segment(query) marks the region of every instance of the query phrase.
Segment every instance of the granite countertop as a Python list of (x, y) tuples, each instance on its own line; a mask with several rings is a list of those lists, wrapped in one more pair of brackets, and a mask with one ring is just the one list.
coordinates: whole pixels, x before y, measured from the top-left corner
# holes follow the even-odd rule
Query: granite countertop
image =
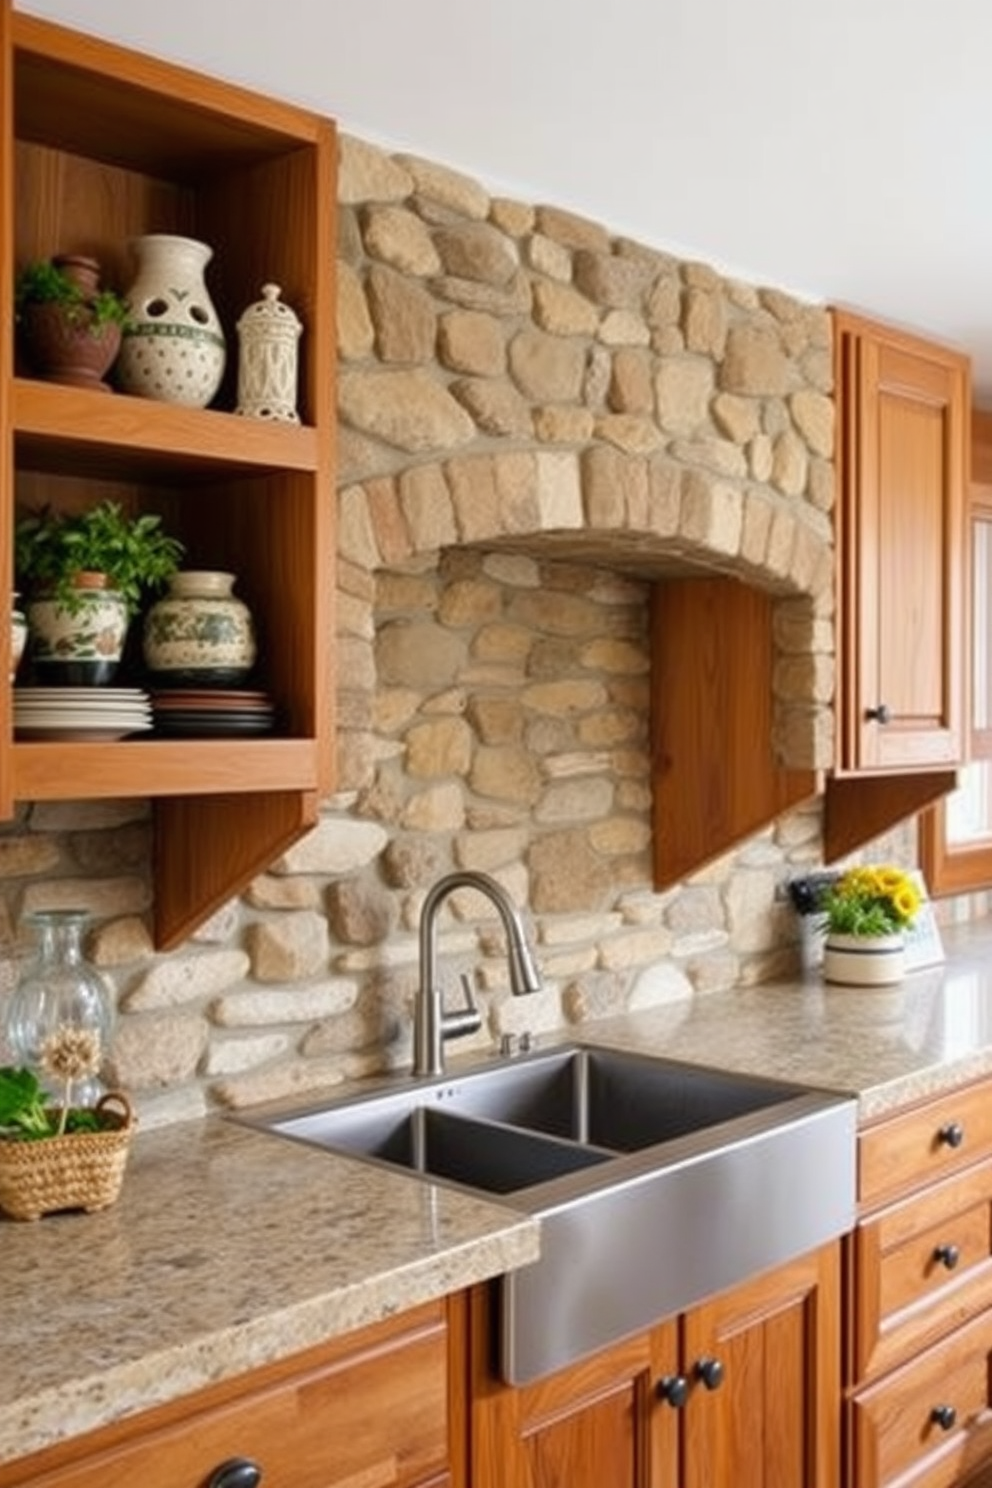
[[(531, 1261), (538, 1255), (539, 1224), (504, 1202), (490, 1201), (288, 1142), (215, 1117), (137, 1135), (119, 1201), (103, 1214), (49, 1216), (35, 1224), (0, 1220), (0, 1315), (8, 1367), (0, 1373), (0, 1462), (12, 1459)], [(730, 991), (583, 1026), (583, 1039), (855, 1094), (862, 1122), (992, 1071), (992, 924), (946, 930), (947, 964), (913, 974), (894, 992), (824, 987), (816, 977)]]

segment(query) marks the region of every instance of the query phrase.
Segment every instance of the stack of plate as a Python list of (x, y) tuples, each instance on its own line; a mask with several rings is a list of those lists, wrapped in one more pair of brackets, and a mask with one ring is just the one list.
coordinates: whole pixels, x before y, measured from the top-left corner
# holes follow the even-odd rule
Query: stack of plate
[(151, 693), (155, 731), (161, 735), (192, 738), (225, 737), (266, 734), (272, 732), (275, 708), (265, 691), (221, 689), (170, 689)]
[(13, 696), (15, 738), (26, 740), (51, 740), (96, 742), (117, 740), (133, 734), (149, 731), (153, 728), (149, 695), (138, 688), (90, 687), (24, 687), (15, 689)]

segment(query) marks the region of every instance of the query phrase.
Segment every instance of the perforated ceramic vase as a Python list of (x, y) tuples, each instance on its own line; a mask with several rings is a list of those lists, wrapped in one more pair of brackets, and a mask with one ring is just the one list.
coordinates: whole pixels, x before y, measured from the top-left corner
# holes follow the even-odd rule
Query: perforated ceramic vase
[(208, 245), (193, 239), (167, 234), (150, 234), (132, 240), (130, 246), (137, 262), (137, 274), (127, 294), (131, 320), (125, 329), (116, 366), (117, 383), (125, 392), (173, 404), (205, 408), (215, 396), (223, 377), (226, 355), (224, 332), (206, 287), (204, 272), (214, 253)]

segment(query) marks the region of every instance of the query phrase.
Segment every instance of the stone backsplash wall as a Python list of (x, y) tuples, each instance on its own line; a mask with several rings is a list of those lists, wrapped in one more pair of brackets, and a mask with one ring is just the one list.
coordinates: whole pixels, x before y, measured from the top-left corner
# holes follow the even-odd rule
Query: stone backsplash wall
[(493, 872), (527, 913), (546, 986), (538, 997), (509, 997), (499, 922), (478, 894), (449, 899), (439, 949), (447, 982), (474, 974), (487, 1017), (479, 1048), (508, 1031), (545, 1031), (608, 1012), (682, 998), (796, 968), (796, 928), (779, 892), (783, 879), (820, 861), (819, 806), (792, 814), (686, 884), (661, 896), (651, 889), (647, 602), (651, 582), (695, 569), (734, 573), (776, 596), (776, 748), (785, 764), (826, 765), (832, 754), (832, 412), (829, 322), (825, 311), (611, 235), (607, 228), (558, 210), (492, 198), (480, 184), (436, 165), (346, 139), (342, 145), (339, 294), (340, 522), (338, 588), (340, 780), (317, 828), (177, 953), (155, 955), (144, 918), (153, 894), (144, 804), (113, 802), (25, 807), (0, 833), (0, 940), (7, 987), (26, 946), (19, 919), (26, 908), (73, 904), (93, 909), (92, 955), (115, 985), (120, 1015), (113, 1069), (149, 1125), (308, 1089), (408, 1061), (419, 909), (428, 886), (453, 867)]

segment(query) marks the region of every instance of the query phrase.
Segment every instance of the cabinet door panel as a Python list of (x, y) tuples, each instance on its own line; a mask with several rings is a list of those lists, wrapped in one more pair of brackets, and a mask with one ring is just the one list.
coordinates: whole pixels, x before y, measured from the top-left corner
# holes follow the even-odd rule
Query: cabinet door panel
[[(835, 1488), (839, 1480), (840, 1433), (839, 1246), (829, 1246), (691, 1311), (683, 1321), (683, 1368), (692, 1385), (684, 1422), (682, 1488)], [(716, 1359), (723, 1369), (722, 1383), (710, 1391), (698, 1376), (698, 1365)]]
[(842, 493), (839, 517), (841, 701), (841, 767), (845, 772), (923, 770), (955, 764), (964, 758), (963, 541), (970, 387), (967, 358), (954, 351), (855, 317), (836, 315), (840, 396), (839, 459)]
[(679, 1483), (677, 1472), (680, 1411), (657, 1399), (654, 1387), (661, 1378), (678, 1373), (678, 1337), (675, 1323), (662, 1325), (525, 1386), (511, 1386), (496, 1378), (493, 1368), (491, 1292), (481, 1287), (472, 1298), (471, 1488), (672, 1488)]

